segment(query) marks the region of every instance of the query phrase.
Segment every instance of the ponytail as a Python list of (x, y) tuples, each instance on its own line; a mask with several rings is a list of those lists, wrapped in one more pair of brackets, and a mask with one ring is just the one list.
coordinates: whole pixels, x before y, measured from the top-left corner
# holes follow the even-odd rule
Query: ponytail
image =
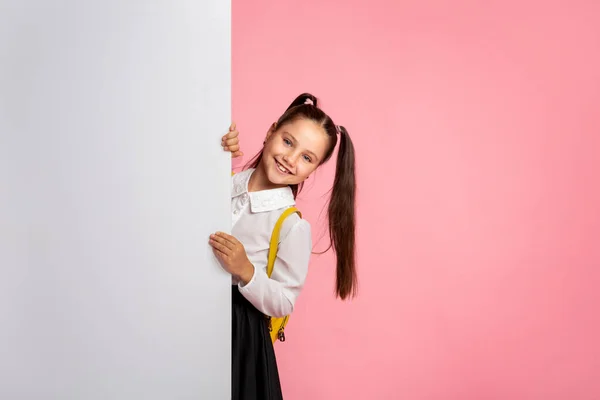
[(332, 245), (336, 254), (337, 261), (336, 270), (336, 295), (342, 299), (355, 296), (357, 292), (357, 277), (355, 261), (355, 202), (356, 192), (355, 159), (354, 147), (347, 131), (343, 126), (339, 126), (340, 144), (337, 157), (335, 177), (328, 209), (329, 231)]

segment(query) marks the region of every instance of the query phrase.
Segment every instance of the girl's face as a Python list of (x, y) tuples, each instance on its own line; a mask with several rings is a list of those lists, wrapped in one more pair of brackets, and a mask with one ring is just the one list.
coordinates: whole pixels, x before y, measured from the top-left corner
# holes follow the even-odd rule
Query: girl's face
[(323, 128), (318, 124), (308, 119), (300, 118), (269, 131), (267, 135), (267, 140), (263, 152), (262, 162), (264, 170), (269, 181), (276, 186), (284, 186), (298, 184), (306, 180), (310, 175), (320, 164), (325, 156), (330, 143), (330, 139)]

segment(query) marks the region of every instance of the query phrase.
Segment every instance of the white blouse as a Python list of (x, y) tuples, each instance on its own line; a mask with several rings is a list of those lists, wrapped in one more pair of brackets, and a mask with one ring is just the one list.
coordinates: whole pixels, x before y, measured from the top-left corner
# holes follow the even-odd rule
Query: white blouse
[(245, 285), (233, 278), (233, 284), (237, 284), (242, 295), (262, 313), (275, 317), (282, 317), (292, 313), (295, 302), (303, 287), (308, 271), (308, 267), (312, 249), (312, 241), (310, 224), (296, 214), (292, 214), (284, 221), (280, 234), (277, 256), (271, 278), (268, 277), (266, 272), (270, 239), (275, 224), (285, 209), (295, 205), (293, 194), (289, 187), (253, 192), (248, 192), (248, 182), (255, 169), (248, 169), (232, 176), (232, 234), (244, 245), (248, 258), (254, 266), (254, 274), (251, 280)]

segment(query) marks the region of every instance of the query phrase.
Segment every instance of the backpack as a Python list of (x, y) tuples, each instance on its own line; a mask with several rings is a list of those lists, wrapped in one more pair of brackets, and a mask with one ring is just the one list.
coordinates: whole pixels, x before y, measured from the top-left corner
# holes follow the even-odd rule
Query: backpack
[[(285, 219), (296, 212), (302, 219), (302, 213), (295, 207), (290, 207), (283, 212), (276, 223), (271, 237), (269, 251), (268, 255), (267, 272), (268, 277), (270, 278), (272, 273), (277, 255), (279, 240), (279, 236), (281, 228)], [(273, 343), (277, 340), (284, 342), (285, 340), (285, 335), (284, 330), (290, 316), (287, 315), (283, 317), (274, 317), (266, 316), (272, 341)]]

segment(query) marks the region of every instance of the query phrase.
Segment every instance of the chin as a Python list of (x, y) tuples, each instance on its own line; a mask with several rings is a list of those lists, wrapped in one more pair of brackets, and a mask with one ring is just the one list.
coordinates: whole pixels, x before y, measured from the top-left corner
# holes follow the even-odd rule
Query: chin
[(282, 176), (279, 172), (271, 169), (267, 175), (267, 177), (272, 184), (277, 185), (287, 185), (294, 184), (289, 182), (290, 181), (289, 177)]

